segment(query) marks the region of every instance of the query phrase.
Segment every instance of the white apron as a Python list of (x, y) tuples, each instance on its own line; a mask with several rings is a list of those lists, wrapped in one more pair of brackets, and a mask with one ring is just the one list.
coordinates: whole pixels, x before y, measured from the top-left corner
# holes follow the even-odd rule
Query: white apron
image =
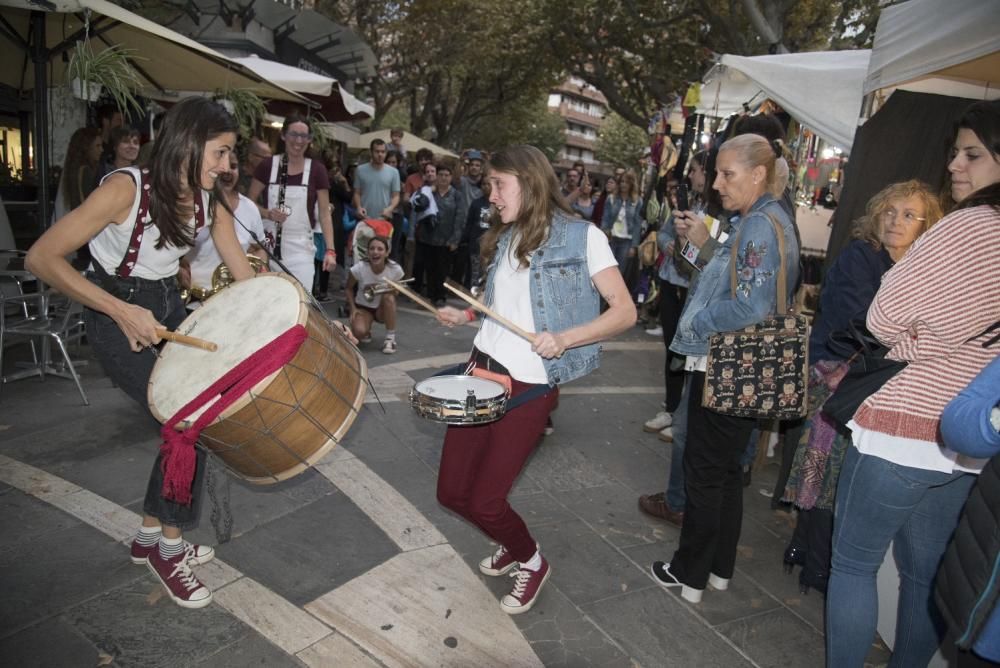
[[(300, 281), (306, 292), (310, 293), (313, 289), (315, 245), (312, 227), (308, 214), (308, 188), (311, 166), (311, 159), (305, 158), (302, 176), (302, 185), (295, 186), (285, 185), (284, 205), (292, 211), (282, 225), (281, 238), (281, 261), (295, 278)], [(278, 208), (280, 185), (277, 178), (282, 155), (276, 155), (273, 160), (268, 188), (267, 208)], [(274, 221), (264, 220), (265, 234), (275, 239), (277, 226)], [(270, 268), (274, 271), (282, 271), (272, 260)]]

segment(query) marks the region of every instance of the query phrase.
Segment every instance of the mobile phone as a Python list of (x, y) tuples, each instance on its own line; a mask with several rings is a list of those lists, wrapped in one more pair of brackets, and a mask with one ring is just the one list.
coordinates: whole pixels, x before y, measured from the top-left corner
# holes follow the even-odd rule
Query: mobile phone
[(677, 211), (689, 211), (689, 199), (687, 186), (683, 183), (678, 185), (676, 193), (677, 203)]

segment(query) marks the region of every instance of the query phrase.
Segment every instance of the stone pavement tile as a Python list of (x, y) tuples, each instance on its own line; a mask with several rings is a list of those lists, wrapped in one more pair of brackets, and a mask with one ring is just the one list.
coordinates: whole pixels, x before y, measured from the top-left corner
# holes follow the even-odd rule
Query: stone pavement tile
[(112, 449), (105, 454), (83, 461), (71, 461), (47, 464), (43, 467), (47, 472), (70, 481), (107, 499), (120, 505), (126, 505), (144, 497), (149, 475), (153, 465), (160, 442), (159, 437), (140, 442), (128, 447)]
[(172, 667), (194, 665), (224, 648), (235, 646), (255, 633), (216, 604), (197, 610), (188, 610), (174, 604), (147, 570), (147, 577), (130, 585), (106, 592), (64, 613), (65, 618), (102, 652), (113, 657), (116, 665), (127, 666), (131, 665)]
[[(101, 532), (88, 526), (77, 524), (60, 530), (37, 535), (32, 539), (0, 554), (0, 566), (4, 592), (0, 599), (0, 636), (25, 627), (99, 594), (143, 578), (145, 571), (128, 561), (126, 548)], [(33, 513), (41, 524), (57, 527), (65, 524), (62, 511), (46, 506)], [(40, 501), (29, 499), (30, 504), (45, 505)]]
[(6, 666), (16, 666), (20, 668), (69, 668), (76, 666), (91, 668), (98, 665), (100, 652), (97, 647), (83, 636), (61, 616), (48, 619), (12, 635), (0, 639), (0, 663)]
[[(217, 492), (220, 498), (224, 498), (227, 485), (229, 489), (229, 501), (233, 517), (232, 534), (234, 538), (281, 517), (326, 496), (336, 493), (336, 488), (315, 470), (309, 469), (291, 478), (272, 485), (258, 485), (247, 482), (225, 472), (222, 466), (217, 462), (210, 465), (215, 467)], [(202, 490), (203, 503), (199, 526), (196, 530), (187, 532), (187, 538), (198, 543), (215, 544), (217, 540), (209, 518), (212, 506), (207, 484)]]
[(141, 413), (134, 404), (120, 410), (86, 413), (77, 419), (65, 420), (61, 419), (53, 421), (49, 411), (46, 427), (18, 437), (5, 438), (0, 448), (0, 452), (25, 463), (42, 468), (54, 465), (71, 465), (105, 455), (111, 450), (128, 447), (156, 436), (158, 425), (150, 415)]
[(545, 444), (536, 449), (526, 469), (528, 475), (544, 489), (554, 491), (574, 490), (610, 483), (611, 479), (599, 464), (591, 460), (574, 447), (560, 447), (557, 443)]
[(786, 609), (782, 608), (717, 626), (716, 630), (728, 637), (761, 667), (785, 668), (794, 666), (811, 667), (824, 665), (825, 656), (823, 636)]
[(267, 523), (261, 524), (216, 549), (225, 561), (295, 604), (301, 605), (316, 598), (397, 554), (399, 550), (371, 520), (366, 516), (344, 495), (338, 492), (327, 496)]
[(522, 518), (530, 530), (547, 525), (558, 524), (577, 519), (577, 508), (568, 508), (556, 501), (548, 494), (526, 494), (510, 498), (511, 505)]
[(548, 525), (537, 528), (533, 533), (553, 571), (548, 586), (554, 585), (574, 603), (580, 605), (651, 585), (652, 581), (636, 569), (626, 558), (580, 521), (575, 520), (557, 525)]
[(641, 513), (637, 506), (637, 497), (634, 491), (619, 483), (612, 483), (580, 490), (551, 492), (552, 496), (575, 515), (588, 523), (602, 537), (617, 547), (625, 547), (638, 544), (656, 543), (670, 534), (664, 530), (667, 525), (663, 525), (654, 518), (650, 518)]
[(30, 496), (18, 490), (8, 487), (9, 492), (0, 494), (0, 550), (0, 554), (17, 549), (30, 549), (31, 543), (47, 535), (56, 534), (69, 528), (79, 526), (80, 522), (76, 518)]
[(739, 545), (736, 567), (793, 612), (801, 617), (815, 629), (820, 630), (824, 628), (824, 597), (813, 590), (807, 595), (802, 595), (799, 590), (798, 575), (800, 571), (797, 567), (791, 575), (784, 573), (782, 559), (786, 541), (776, 540), (772, 533), (757, 522), (745, 517)]
[[(604, 668), (628, 668), (634, 665), (627, 654), (602, 632), (593, 619), (587, 616), (556, 588), (547, 586), (537, 604), (527, 613), (513, 617), (514, 621), (535, 652), (547, 668), (584, 668), (590, 666)], [(510, 589), (510, 578), (495, 578), (495, 580), (506, 580), (503, 593)]]
[(749, 661), (710, 628), (676, 595), (655, 586), (583, 606), (583, 611), (594, 619), (596, 623), (619, 642), (637, 665), (653, 668), (669, 667), (730, 668), (752, 665)]
[(296, 655), (300, 661), (311, 668), (328, 668), (332, 666), (339, 668), (382, 668), (385, 664), (373, 657), (340, 633), (334, 632)]
[(192, 665), (208, 668), (249, 668), (253, 667), (268, 668), (300, 668), (304, 665), (302, 661), (290, 656), (260, 635), (248, 630), (248, 634), (244, 637), (229, 645), (220, 649), (214, 654), (203, 659)]

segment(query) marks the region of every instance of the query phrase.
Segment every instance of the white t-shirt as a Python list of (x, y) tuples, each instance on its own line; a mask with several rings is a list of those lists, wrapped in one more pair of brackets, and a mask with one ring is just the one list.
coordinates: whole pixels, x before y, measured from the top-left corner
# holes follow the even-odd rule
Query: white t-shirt
[[(205, 225), (197, 234), (194, 246), (186, 256), (190, 265), (192, 285), (201, 288), (211, 288), (211, 276), (222, 260), (211, 236), (210, 226)], [(258, 208), (246, 197), (239, 194), (239, 200), (234, 212), (236, 219), (240, 222), (234, 221), (235, 233), (242, 248), (245, 252), (254, 242), (249, 229), (260, 239), (264, 238), (263, 224)]]
[(389, 260), (381, 272), (377, 274), (373, 272), (370, 263), (366, 261), (357, 262), (351, 266), (350, 271), (358, 283), (358, 291), (355, 297), (355, 304), (376, 309), (380, 306), (381, 294), (376, 294), (372, 300), (367, 300), (363, 295), (364, 288), (368, 285), (382, 282), (388, 279), (399, 282), (403, 277), (405, 272), (400, 265), (394, 261)]
[[(487, 317), (483, 322), (474, 342), (475, 346), (507, 368), (512, 378), (522, 382), (536, 384), (547, 384), (548, 380), (542, 358), (531, 350), (531, 343)], [(490, 306), (499, 314), (528, 332), (536, 332), (529, 295), (529, 267), (520, 267), (514, 252), (517, 240), (513, 239), (506, 257), (500, 259), (494, 278), (493, 302)], [(606, 236), (596, 225), (588, 225), (587, 238), (587, 268), (591, 277), (603, 270), (617, 265)]]

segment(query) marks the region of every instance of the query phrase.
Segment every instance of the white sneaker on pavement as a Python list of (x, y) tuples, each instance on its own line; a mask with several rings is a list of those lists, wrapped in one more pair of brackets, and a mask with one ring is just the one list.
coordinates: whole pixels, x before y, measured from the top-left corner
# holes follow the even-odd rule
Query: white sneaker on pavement
[(666, 442), (673, 443), (672, 426), (668, 426), (659, 432), (658, 437), (662, 441)]
[(644, 423), (644, 431), (651, 433), (656, 433), (672, 425), (672, 414), (666, 411), (659, 411), (655, 417), (649, 420)]
[(662, 326), (656, 326), (656, 327), (645, 330), (646, 334), (658, 337), (663, 335), (663, 331)]

